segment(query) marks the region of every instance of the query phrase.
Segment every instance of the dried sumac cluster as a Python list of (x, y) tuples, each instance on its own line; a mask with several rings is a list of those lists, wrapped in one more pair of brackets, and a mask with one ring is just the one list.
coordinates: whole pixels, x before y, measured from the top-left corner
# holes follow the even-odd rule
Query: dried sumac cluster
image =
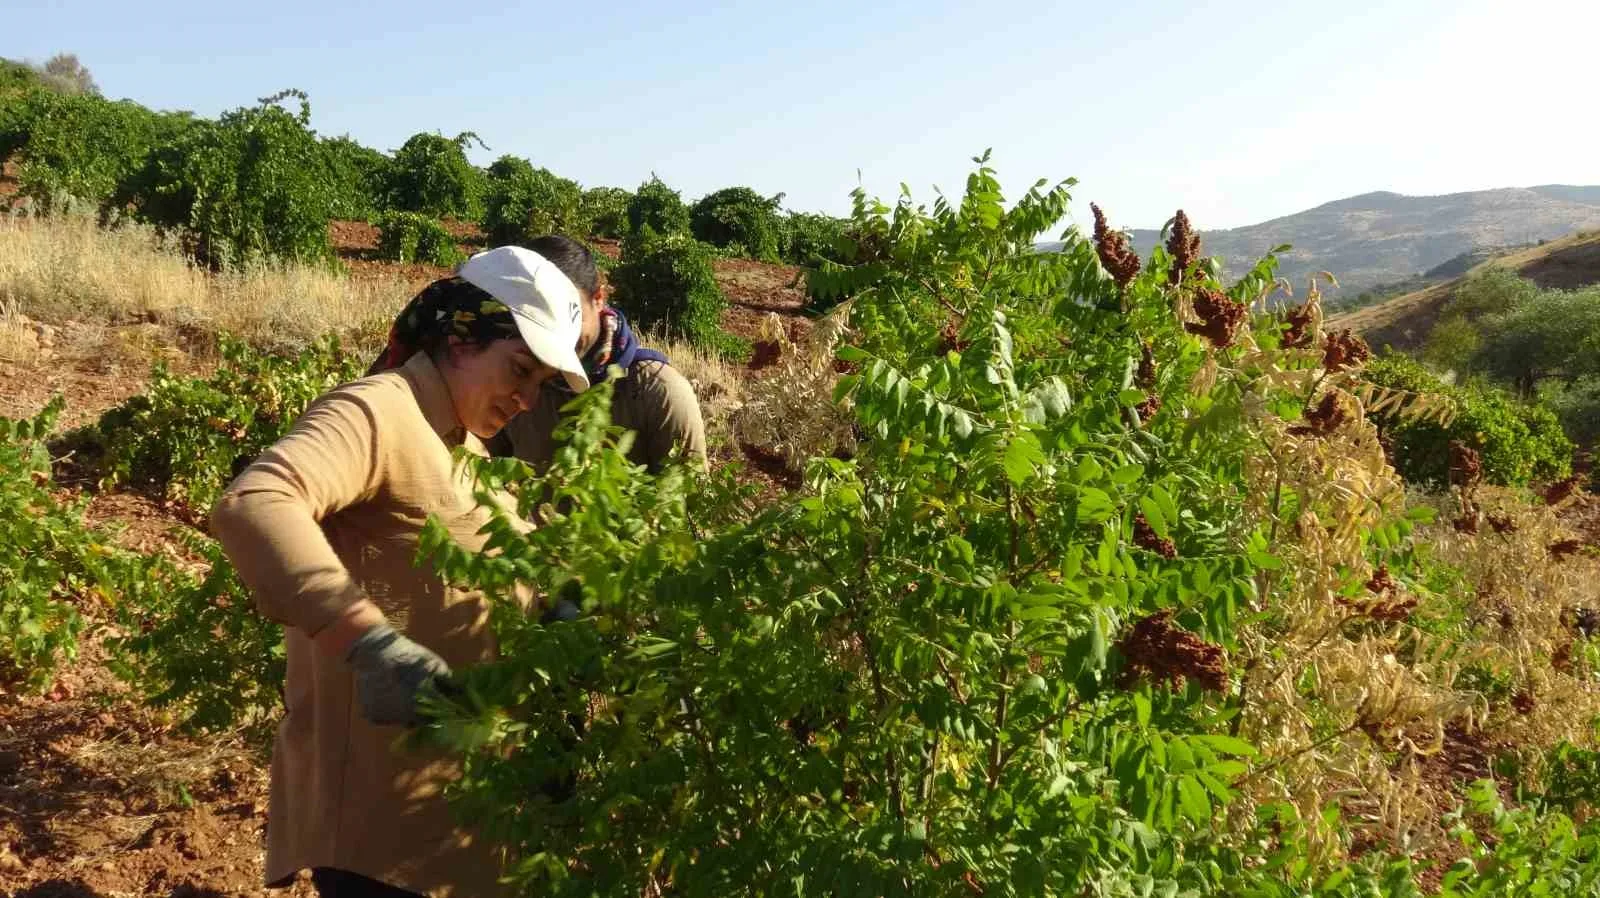
[(1152, 348), (1147, 342), (1141, 346), (1141, 357), (1137, 369), (1135, 383), (1137, 387), (1147, 391), (1145, 400), (1135, 407), (1140, 423), (1148, 422), (1162, 407), (1162, 399), (1154, 390), (1157, 384), (1158, 369)]
[(1194, 232), (1186, 214), (1180, 208), (1175, 215), (1173, 225), (1166, 246), (1173, 259), (1168, 275), (1170, 285), (1179, 285), (1193, 266), (1201, 257), (1201, 247), (1198, 234)]
[(1187, 680), (1193, 680), (1211, 691), (1226, 692), (1229, 680), (1224, 650), (1172, 624), (1170, 608), (1140, 619), (1116, 646), (1125, 661), (1123, 677), (1127, 683), (1144, 678), (1168, 683), (1175, 688), (1182, 688)]
[(1159, 537), (1149, 523), (1146, 517), (1142, 513), (1136, 515), (1134, 520), (1133, 537), (1136, 545), (1169, 559), (1177, 557), (1177, 552), (1175, 544), (1170, 538), (1163, 538)]
[(1091, 203), (1091, 209), (1095, 220), (1094, 243), (1098, 255), (1102, 264), (1121, 288), (1125, 288), (1138, 274), (1141, 262), (1138, 255), (1128, 244), (1126, 235), (1110, 228), (1103, 213), (1097, 205)]
[(1282, 347), (1287, 348), (1309, 348), (1313, 346), (1316, 337), (1311, 328), (1314, 316), (1309, 302), (1290, 309), (1286, 316), (1287, 326), (1282, 337)]
[(1329, 334), (1324, 345), (1323, 367), (1330, 372), (1337, 372), (1357, 367), (1372, 358), (1372, 352), (1365, 340), (1350, 329), (1345, 329), (1335, 334)]
[(1476, 486), (1482, 480), (1482, 460), (1478, 451), (1459, 440), (1452, 440), (1449, 444), (1450, 465), (1449, 472), (1449, 480), (1451, 484), (1465, 488)]
[(1578, 491), (1583, 481), (1583, 475), (1575, 475), (1551, 485), (1543, 492), (1543, 497), (1546, 504), (1552, 506), (1560, 504)]
[(1385, 623), (1399, 622), (1408, 619), (1418, 603), (1415, 597), (1401, 593), (1398, 582), (1394, 580), (1386, 566), (1380, 566), (1366, 583), (1367, 590), (1378, 598), (1368, 601), (1353, 600), (1342, 597), (1336, 598), (1336, 603), (1366, 618)]
[(1185, 327), (1189, 332), (1206, 337), (1216, 348), (1227, 348), (1234, 343), (1239, 328), (1248, 318), (1248, 308), (1244, 303), (1233, 300), (1218, 290), (1202, 287), (1196, 291), (1193, 301), (1193, 309), (1200, 322), (1186, 322)]
[(1338, 393), (1331, 391), (1326, 393), (1316, 406), (1306, 410), (1304, 414), (1305, 423), (1291, 426), (1288, 431), (1296, 435), (1309, 435), (1324, 436), (1334, 433), (1351, 421), (1353, 417), (1351, 410)]
[(782, 355), (782, 349), (779, 343), (775, 341), (757, 341), (752, 345), (753, 353), (748, 365), (750, 371), (759, 371), (777, 364)]
[(1573, 538), (1553, 542), (1547, 548), (1551, 556), (1557, 559), (1563, 559), (1576, 553), (1584, 547), (1584, 540)]

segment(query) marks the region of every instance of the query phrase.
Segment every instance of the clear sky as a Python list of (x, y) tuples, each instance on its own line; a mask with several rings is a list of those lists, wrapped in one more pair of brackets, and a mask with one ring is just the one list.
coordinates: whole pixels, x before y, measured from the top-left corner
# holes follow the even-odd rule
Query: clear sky
[(478, 162), (513, 153), (587, 185), (635, 186), (653, 171), (691, 199), (722, 186), (748, 185), (767, 195), (785, 191), (790, 208), (844, 213), (857, 183), (892, 201), (902, 182), (929, 199), (934, 185), (959, 194), (972, 156), (991, 146), (1003, 182), (1013, 196), (1039, 178), (1077, 177), (1076, 216), (1097, 200), (1119, 226), (1157, 227), (1181, 205), (1203, 229), (1249, 224), (1371, 189), (1423, 194), (1546, 183), (1600, 183), (1600, 122), (1595, 99), (1600, 38), (1600, 0), (1298, 0), (1196, 3), (1131, 0), (1063, 4), (935, 0), (521, 4), (402, 0), (368, 6), (295, 0), (240, 4), (216, 0), (10, 0), (0, 56), (41, 60), (58, 51), (77, 52), (108, 96), (211, 115), (293, 86), (310, 92), (316, 130), (392, 151), (415, 131), (477, 131), (493, 152), (473, 151)]

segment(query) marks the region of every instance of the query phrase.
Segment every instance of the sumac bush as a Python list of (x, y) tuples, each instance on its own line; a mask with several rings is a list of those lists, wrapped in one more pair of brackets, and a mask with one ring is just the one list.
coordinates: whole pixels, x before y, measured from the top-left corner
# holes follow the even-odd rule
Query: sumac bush
[(653, 177), (637, 189), (627, 207), (629, 234), (638, 234), (647, 229), (659, 234), (672, 234), (687, 233), (689, 229), (689, 212), (679, 193), (669, 187), (657, 177)]
[(730, 187), (707, 195), (696, 202), (690, 209), (690, 229), (696, 239), (722, 249), (733, 249), (749, 257), (770, 261), (778, 261), (781, 225), (778, 213), (781, 197), (767, 199), (747, 187)]
[(639, 328), (656, 328), (668, 334), (679, 335), (704, 349), (721, 350), (729, 349), (727, 335), (721, 330), (720, 319), (727, 302), (715, 280), (711, 249), (685, 234), (661, 234), (648, 230), (624, 241), (622, 261), (610, 271), (609, 280), (613, 289), (612, 300)]
[(466, 158), (466, 147), (473, 142), (481, 143), (475, 134), (467, 131), (452, 139), (438, 134), (420, 133), (412, 136), (394, 155), (388, 188), (388, 206), (396, 210), (420, 213), (436, 218), (452, 217), (467, 220), (477, 220), (481, 215), (488, 177)]
[(546, 234), (560, 233), (584, 236), (588, 229), (582, 202), (583, 192), (576, 182), (557, 176), (543, 168), (535, 168), (525, 160), (505, 155), (490, 168), (483, 229), (491, 246), (519, 244)]
[(1485, 480), (1493, 484), (1522, 486), (1536, 480), (1558, 479), (1570, 473), (1573, 447), (1553, 412), (1539, 405), (1522, 402), (1493, 386), (1471, 384), (1463, 386), (1447, 384), (1419, 363), (1402, 356), (1390, 355), (1368, 363), (1363, 375), (1373, 383), (1386, 388), (1447, 397), (1455, 408), (1448, 424), (1433, 418), (1410, 420), (1381, 415), (1376, 422), (1392, 443), (1395, 468), (1409, 483), (1440, 485), (1447, 483), (1450, 463), (1449, 443), (1457, 440), (1479, 451)]
[(466, 256), (451, 233), (436, 219), (414, 212), (389, 211), (381, 214), (373, 221), (379, 232), (378, 257), (388, 260), (404, 262), (418, 262), (443, 267), (453, 267), (465, 260)]

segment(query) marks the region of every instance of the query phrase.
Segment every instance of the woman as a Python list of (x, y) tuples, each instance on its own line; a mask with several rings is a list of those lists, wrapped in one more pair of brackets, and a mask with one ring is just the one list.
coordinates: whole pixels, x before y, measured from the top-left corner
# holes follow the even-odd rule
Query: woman
[(494, 646), (482, 595), (448, 587), (433, 570), (414, 564), (423, 523), (435, 515), (461, 544), (480, 547), (487, 514), (473, 500), (468, 477), (451, 459), (454, 446), (483, 454), (482, 442), (536, 399), (545, 380), (560, 375), (574, 391), (589, 385), (576, 350), (584, 328), (582, 296), (569, 278), (548, 260), (525, 248), (505, 247), (478, 254), (415, 297), (393, 325), (388, 349), (368, 376), (317, 399), (288, 434), (235, 479), (212, 513), (212, 527), (263, 613), (286, 625), (286, 711), (273, 752), (266, 873), (268, 885), (283, 886), (308, 867), (323, 896), (490, 895), (500, 867), (489, 848), (455, 826), (441, 791), (460, 771), (447, 756), (395, 751), (400, 728), (417, 723), (416, 697), (428, 681), (493, 656)]
[[(607, 379), (614, 364), (626, 375), (615, 385), (611, 406), (612, 422), (637, 434), (630, 451), (630, 461), (658, 473), (673, 457), (682, 457), (704, 469), (706, 462), (706, 439), (702, 415), (692, 386), (661, 352), (641, 346), (623, 313), (606, 305), (606, 296), (590, 251), (580, 243), (564, 236), (552, 235), (535, 238), (524, 245), (552, 262), (568, 275), (584, 298), (585, 328), (579, 348), (589, 381), (598, 383)], [(554, 455), (561, 408), (573, 397), (558, 383), (549, 383), (528, 412), (515, 416), (500, 437), (488, 444), (495, 455), (515, 455), (539, 470), (548, 466)]]

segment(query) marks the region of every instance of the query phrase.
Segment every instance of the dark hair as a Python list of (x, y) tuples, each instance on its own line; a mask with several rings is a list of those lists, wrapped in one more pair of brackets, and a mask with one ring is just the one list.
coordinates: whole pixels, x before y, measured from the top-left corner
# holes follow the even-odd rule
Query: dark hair
[(552, 263), (565, 274), (586, 298), (593, 298), (599, 286), (598, 272), (591, 251), (581, 242), (565, 236), (552, 234), (524, 241), (520, 245), (537, 253)]
[(391, 326), (386, 348), (367, 371), (368, 375), (398, 367), (413, 355), (422, 351), (439, 362), (450, 337), (455, 337), (470, 345), (483, 346), (500, 339), (521, 337), (512, 313), (490, 294), (459, 277), (452, 276), (431, 283), (410, 300)]

